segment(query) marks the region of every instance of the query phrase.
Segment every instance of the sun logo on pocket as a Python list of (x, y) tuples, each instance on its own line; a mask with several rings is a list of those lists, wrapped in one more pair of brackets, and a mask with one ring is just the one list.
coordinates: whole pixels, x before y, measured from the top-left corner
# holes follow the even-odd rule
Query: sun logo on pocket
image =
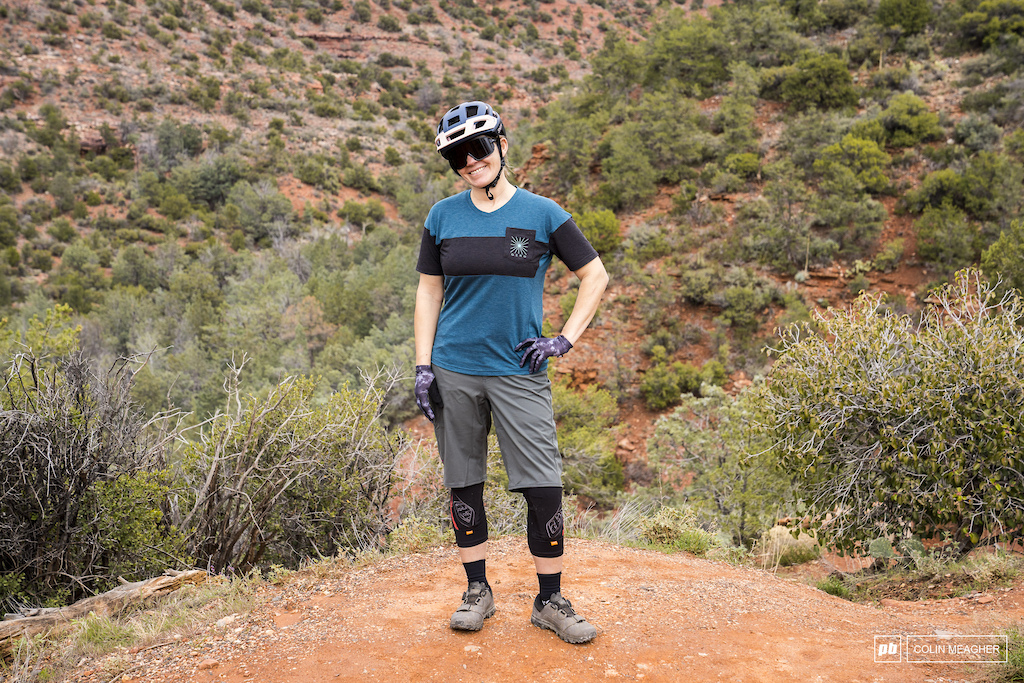
[(528, 255), (529, 239), (522, 237), (513, 237), (510, 242), (510, 252), (512, 256), (519, 258), (526, 258)]

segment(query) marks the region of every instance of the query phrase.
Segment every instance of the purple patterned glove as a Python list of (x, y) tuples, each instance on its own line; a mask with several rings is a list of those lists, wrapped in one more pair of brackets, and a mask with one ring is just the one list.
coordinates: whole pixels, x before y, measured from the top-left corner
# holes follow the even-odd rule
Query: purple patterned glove
[(414, 393), (418, 407), (432, 423), (436, 419), (432, 404), (439, 408), (443, 407), (435, 376), (430, 365), (416, 365), (416, 376)]
[(526, 350), (521, 359), (520, 367), (524, 366), (529, 359), (530, 365), (530, 372), (534, 373), (538, 371), (542, 363), (548, 358), (554, 356), (561, 356), (571, 349), (572, 345), (562, 334), (555, 338), (536, 337), (526, 339), (515, 347), (516, 352), (525, 348)]

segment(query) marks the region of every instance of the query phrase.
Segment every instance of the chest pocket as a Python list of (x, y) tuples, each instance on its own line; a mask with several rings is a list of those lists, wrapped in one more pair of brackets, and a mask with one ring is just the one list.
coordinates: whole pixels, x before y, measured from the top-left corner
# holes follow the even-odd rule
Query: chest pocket
[(504, 238), (504, 260), (510, 265), (513, 272), (509, 273), (522, 277), (532, 277), (536, 275), (542, 257), (548, 250), (548, 244), (536, 240), (536, 231), (516, 228), (508, 227)]

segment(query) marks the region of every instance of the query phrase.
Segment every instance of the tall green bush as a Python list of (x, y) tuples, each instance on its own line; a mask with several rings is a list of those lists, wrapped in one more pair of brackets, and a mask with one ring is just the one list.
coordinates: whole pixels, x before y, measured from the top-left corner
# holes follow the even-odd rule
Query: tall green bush
[(787, 72), (780, 86), (780, 95), (782, 100), (791, 104), (798, 110), (805, 110), (813, 107), (819, 109), (833, 109), (855, 105), (858, 100), (849, 71), (843, 60), (833, 54), (820, 54), (808, 52), (803, 54)]
[(782, 466), (796, 475), (824, 539), (848, 551), (879, 536), (890, 538), (947, 536), (957, 551), (966, 552), (983, 541), (1019, 536), (1024, 525), (1024, 480), (1019, 473), (1020, 443), (1024, 443), (1024, 359), (1018, 351), (1024, 342), (1024, 331), (1019, 324), (1024, 308), (1020, 295), (1012, 291), (1000, 299), (977, 272), (964, 271), (939, 291), (919, 322), (886, 309), (878, 298), (865, 295), (848, 311), (836, 311), (819, 319), (820, 335), (793, 327), (784, 334), (776, 351), (780, 356), (762, 393), (765, 411), (762, 426)]
[(880, 24), (887, 27), (899, 26), (905, 35), (913, 35), (923, 30), (931, 17), (931, 4), (926, 0), (880, 0), (878, 6), (875, 17)]
[(709, 91), (713, 86), (728, 79), (727, 65), (731, 62), (732, 50), (721, 30), (715, 23), (699, 15), (687, 16), (680, 8), (673, 8), (655, 26), (647, 45), (648, 51), (646, 84), (656, 86), (674, 81), (692, 87), (694, 96)]
[(637, 154), (637, 150), (643, 147), (643, 138), (637, 130), (636, 124), (625, 124), (611, 132), (611, 154), (602, 163), (602, 174), (605, 180), (598, 193), (598, 200), (611, 209), (626, 208), (639, 208), (645, 206), (656, 193), (657, 174), (647, 154)]

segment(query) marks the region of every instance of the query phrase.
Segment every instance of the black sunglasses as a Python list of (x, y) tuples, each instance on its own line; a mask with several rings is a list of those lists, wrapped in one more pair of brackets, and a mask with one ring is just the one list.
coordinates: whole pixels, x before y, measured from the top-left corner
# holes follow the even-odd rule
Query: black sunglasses
[(454, 146), (449, 150), (445, 150), (442, 154), (449, 162), (453, 170), (458, 171), (465, 167), (468, 162), (467, 156), (472, 156), (475, 160), (480, 161), (493, 153), (496, 145), (496, 140), (490, 137), (482, 136)]

